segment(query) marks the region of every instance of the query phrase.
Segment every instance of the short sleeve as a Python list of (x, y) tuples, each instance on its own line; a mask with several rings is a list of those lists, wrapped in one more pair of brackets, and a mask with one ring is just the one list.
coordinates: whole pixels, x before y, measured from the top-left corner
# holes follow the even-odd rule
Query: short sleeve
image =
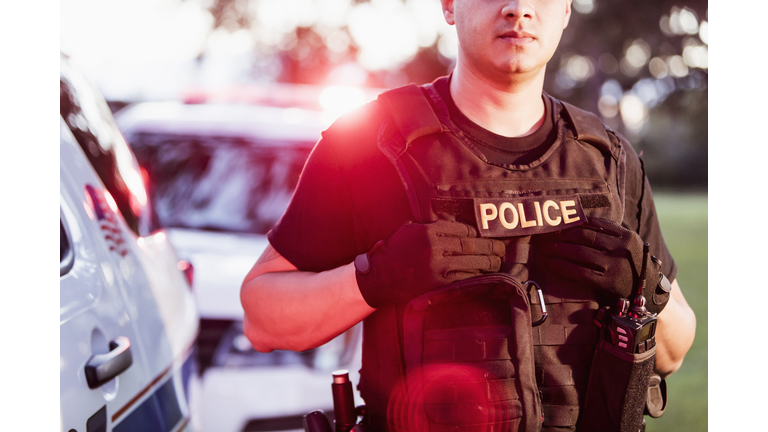
[(324, 137), (316, 145), (306, 162), (291, 200), (284, 214), (267, 235), (272, 247), (301, 271), (322, 271), (338, 267), (351, 262), (349, 256), (355, 248), (352, 205), (344, 179), (339, 170), (338, 161), (330, 143)]
[(357, 255), (368, 251), (380, 240), (388, 238), (406, 221), (412, 218), (405, 190), (393, 165), (378, 148), (377, 139), (381, 123), (376, 106), (371, 103), (344, 115), (326, 130), (308, 158), (290, 203), (282, 217), (268, 235), (271, 244), (279, 253), (302, 271), (325, 271), (350, 263)]
[(649, 180), (645, 174), (643, 163), (627, 140), (621, 139), (621, 143), (626, 153), (625, 202), (625, 210), (622, 225), (638, 233), (643, 240), (651, 244), (651, 254), (662, 261), (661, 271), (671, 282), (676, 278), (677, 266), (665, 243), (660, 227)]

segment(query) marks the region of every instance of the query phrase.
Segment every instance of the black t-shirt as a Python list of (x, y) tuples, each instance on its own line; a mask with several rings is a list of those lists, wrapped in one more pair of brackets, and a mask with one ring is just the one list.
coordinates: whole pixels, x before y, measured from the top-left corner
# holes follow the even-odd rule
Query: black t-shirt
[(452, 121), (461, 129), (464, 134), (488, 159), (497, 163), (516, 165), (522, 165), (531, 163), (541, 157), (557, 138), (557, 133), (554, 127), (556, 117), (553, 111), (550, 98), (542, 96), (545, 107), (544, 123), (532, 134), (522, 137), (507, 137), (496, 134), (478, 125), (465, 116), (458, 108), (452, 98), (449, 88), (452, 74), (445, 79), (439, 79), (434, 82), (434, 86), (446, 104)]
[[(359, 254), (368, 252), (379, 240), (388, 238), (406, 221), (414, 219), (401, 180), (392, 164), (377, 147), (378, 126), (370, 123), (377, 118), (370, 103), (355, 112), (343, 116), (325, 131), (309, 157), (287, 210), (267, 236), (274, 249), (300, 270), (320, 272), (348, 264)], [(457, 109), (448, 90), (449, 77), (441, 77), (433, 83), (449, 108), (451, 118), (490, 160), (500, 163), (524, 164), (541, 156), (556, 138), (553, 126), (561, 113), (555, 112), (545, 96), (546, 116), (543, 126), (531, 135), (519, 138), (504, 137), (493, 133), (472, 122)], [(662, 238), (649, 183), (645, 179), (642, 162), (628, 145), (625, 190), (625, 212), (623, 225), (639, 233), (644, 240), (651, 243), (651, 253), (662, 260), (662, 271), (673, 281), (677, 268)]]

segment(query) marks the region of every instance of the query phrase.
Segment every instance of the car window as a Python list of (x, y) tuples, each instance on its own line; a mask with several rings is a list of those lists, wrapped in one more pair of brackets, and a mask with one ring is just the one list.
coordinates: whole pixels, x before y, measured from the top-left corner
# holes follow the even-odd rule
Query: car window
[(287, 207), (304, 164), (315, 142), (278, 142), (228, 136), (181, 135), (138, 132), (127, 134), (127, 138), (142, 168), (146, 171), (148, 179), (147, 186), (153, 211), (159, 226), (264, 234), (274, 225)]
[(106, 102), (95, 92), (82, 75), (70, 67), (66, 61), (62, 61), (60, 80), (60, 113), (107, 189), (114, 198), (120, 211), (128, 225), (137, 235), (146, 235), (152, 227), (142, 225), (141, 213), (147, 202), (146, 193), (138, 166), (126, 142), (116, 125)]

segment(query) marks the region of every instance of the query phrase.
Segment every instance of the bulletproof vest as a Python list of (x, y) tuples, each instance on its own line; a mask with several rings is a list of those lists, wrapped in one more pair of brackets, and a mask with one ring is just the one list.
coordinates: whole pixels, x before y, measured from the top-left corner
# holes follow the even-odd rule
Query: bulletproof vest
[[(377, 146), (395, 166), (407, 194), (414, 219), (422, 224), (440, 219), (455, 220), (476, 226), (480, 236), (501, 239), (507, 246), (500, 274), (473, 285), (472, 280), (460, 281), (461, 291), (450, 286), (418, 298), (401, 311), (382, 311), (371, 323), (373, 333), (398, 353), (377, 359), (377, 378), (363, 370), (362, 379), (390, 383), (386, 429), (394, 430), (466, 431), (575, 430), (584, 398), (597, 339), (593, 319), (602, 299), (599, 291), (555, 276), (547, 272), (547, 262), (536, 258), (534, 236), (583, 224), (592, 216), (621, 222), (624, 211), (624, 152), (618, 139), (611, 140), (602, 122), (594, 115), (552, 98), (552, 108), (561, 113), (555, 125), (557, 139), (538, 160), (525, 165), (506, 165), (490, 162), (451, 120), (446, 105), (432, 84), (421, 87), (410, 85), (380, 94), (377, 103), (382, 120)], [(540, 326), (531, 325), (542, 318), (542, 304), (526, 281), (540, 286), (548, 317)], [(532, 355), (534, 365), (529, 372), (522, 363), (509, 360), (517, 355)], [(533, 348), (529, 354), (520, 350), (528, 337)], [(362, 398), (378, 399), (361, 385)], [(522, 338), (509, 335), (525, 328)]]

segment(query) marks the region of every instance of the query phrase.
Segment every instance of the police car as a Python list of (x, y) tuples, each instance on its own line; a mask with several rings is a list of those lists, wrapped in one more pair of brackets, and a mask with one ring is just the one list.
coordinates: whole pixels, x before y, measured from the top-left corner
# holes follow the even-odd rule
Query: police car
[(188, 282), (178, 267), (179, 260), (164, 231), (151, 229), (146, 220), (146, 196), (135, 159), (116, 126), (106, 103), (71, 65), (67, 57), (61, 56), (60, 177), (60, 415), (62, 431), (100, 432), (146, 431), (173, 432), (194, 430), (194, 419), (189, 396), (195, 381), (194, 343), (198, 330), (199, 319)]
[(235, 432), (302, 429), (302, 415), (316, 409), (332, 410), (331, 373), (334, 369), (349, 368), (353, 382), (357, 382), (360, 358), (361, 331), (359, 326), (316, 349), (299, 353), (287, 351), (255, 352), (242, 332), (243, 311), (239, 295), (240, 287), (246, 275), (268, 244), (266, 233), (280, 217), (288, 204), (305, 161), (327, 123), (320, 111), (305, 108), (223, 103), (144, 102), (127, 106), (114, 115), (146, 176), (152, 212), (152, 223), (164, 228), (180, 257), (191, 264), (192, 285), (201, 318), (201, 331), (197, 346), (202, 373), (200, 407), (201, 428), (205, 431)]

